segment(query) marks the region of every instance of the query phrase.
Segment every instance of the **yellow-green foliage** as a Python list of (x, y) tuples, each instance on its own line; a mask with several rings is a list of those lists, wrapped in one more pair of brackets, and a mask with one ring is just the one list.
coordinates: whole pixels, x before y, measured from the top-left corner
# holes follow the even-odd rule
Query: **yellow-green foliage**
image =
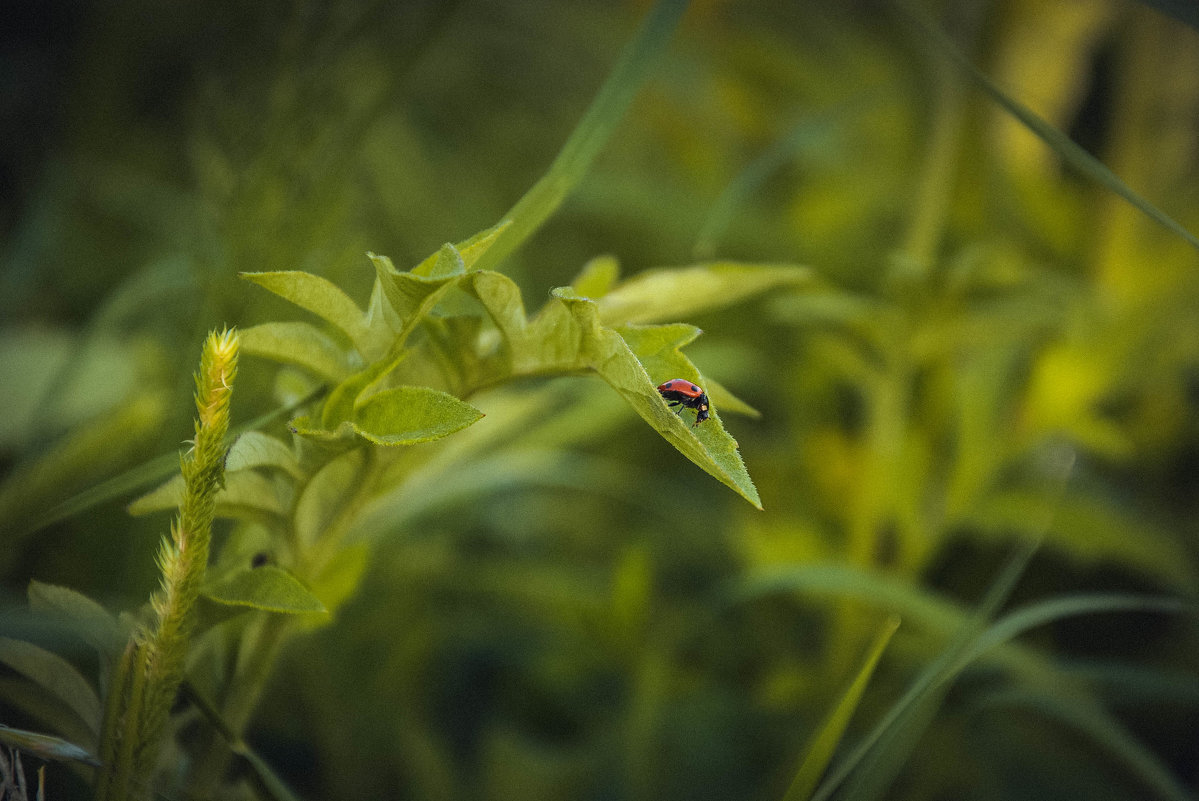
[[(0, 583), (28, 595), (34, 625), (5, 608), (0, 627), (0, 743), (52, 763), (46, 797), (345, 798), (458, 799), (858, 799), (1193, 798), (1188, 763), (1195, 708), (1199, 374), (1199, 16), (1178, 2), (639, 2), (164, 4), (95, 3), (41, 91), (2, 93), (0, 120), (26, 120), (30, 108), (65, 109), (59, 136), (0, 136), (0, 167), (19, 165), (0, 268)], [(210, 340), (197, 387), (200, 421), (177, 473), (194, 339), (220, 321), (237, 321), (242, 357), (233, 422), (224, 419), (232, 373), (215, 376), (222, 337)], [(712, 403), (709, 421), (667, 407), (654, 387), (674, 377), (702, 384)]]

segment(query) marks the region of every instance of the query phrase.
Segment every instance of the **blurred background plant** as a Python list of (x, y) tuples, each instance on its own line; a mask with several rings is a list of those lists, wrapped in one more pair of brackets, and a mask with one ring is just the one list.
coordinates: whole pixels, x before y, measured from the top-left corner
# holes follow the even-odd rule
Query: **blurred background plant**
[[(1199, 256), (1187, 238), (1147, 215), (1160, 207), (1176, 227), (1199, 231), (1199, 40), (1194, 13), (1180, 3), (994, 3), (926, 3), (911, 13), (886, 3), (695, 3), (622, 124), (577, 192), (532, 240), (495, 267), (520, 285), (531, 310), (596, 255), (614, 254), (626, 275), (716, 258), (809, 264), (813, 279), (742, 304), (631, 322), (691, 322), (706, 330), (687, 356), (762, 414), (729, 419), (766, 511), (757, 511), (684, 459), (595, 378), (524, 379), (470, 398), (488, 417), (412, 458), (445, 464), (372, 521), (366, 571), (334, 617), (287, 643), (244, 736), (301, 798), (807, 798), (795, 765), (837, 734), (822, 722), (856, 676), (868, 678), (820, 795), (903, 799), (1194, 798), (1199, 787), (1199, 638), (1193, 614), (1161, 614), (1160, 596), (1195, 604), (1199, 495)], [(24, 609), (30, 580), (71, 587), (115, 610), (137, 609), (153, 590), (162, 517), (129, 517), (126, 506), (188, 433), (195, 343), (213, 326), (295, 318), (292, 308), (234, 276), (239, 271), (305, 270), (328, 278), (364, 307), (375, 278), (367, 250), (406, 267), (491, 225), (544, 173), (649, 6), (643, 3), (169, 4), (125, 2), (24, 4), (3, 35), (0, 314), (2, 656), (0, 723), (87, 740), (60, 693), (29, 682), (29, 640), (105, 682), (105, 660)], [(234, 422), (257, 419), (308, 387), (292, 373), (247, 355), (239, 373)], [(1051, 126), (1048, 143), (1012, 117), (955, 53)], [(85, 795), (91, 767), (48, 769), (47, 798)], [(182, 772), (207, 723), (187, 715), (172, 757)], [(870, 676), (860, 665), (892, 613), (903, 621)], [(1044, 540), (1022, 571), (1002, 572), (1018, 542)], [(222, 522), (217, 543), (253, 542), (259, 529)], [(54, 593), (34, 584), (32, 606), (46, 610)], [(252, 795), (244, 764), (229, 785)], [(1088, 152), (1123, 180), (1104, 179)]]

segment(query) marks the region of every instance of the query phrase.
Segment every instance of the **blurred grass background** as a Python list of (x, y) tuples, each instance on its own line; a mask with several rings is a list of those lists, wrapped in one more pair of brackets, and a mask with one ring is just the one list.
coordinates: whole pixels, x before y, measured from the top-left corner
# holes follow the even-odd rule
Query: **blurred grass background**
[[(335, 622), (289, 648), (248, 738), (303, 796), (317, 798), (782, 798), (806, 739), (849, 679), (886, 602), (839, 587), (824, 595), (766, 592), (729, 600), (760, 577), (841, 565), (892, 581), (912, 598), (976, 602), (1018, 537), (1044, 534), (1047, 540), (1016, 592), (1018, 601), (1070, 592), (1131, 590), (1195, 598), (1199, 494), (1199, 259), (1192, 247), (1074, 169), (1005, 114), (885, 3), (694, 2), (661, 66), (577, 194), (534, 239), (499, 268), (520, 282), (531, 310), (596, 254), (617, 255), (626, 273), (715, 257), (810, 264), (818, 285), (689, 320), (707, 332), (688, 354), (764, 416), (729, 419), (767, 511), (752, 510), (654, 436), (596, 380), (564, 380), (499, 389), (479, 401), (488, 415), (530, 414), (521, 441), (499, 443), (440, 500), (420, 504), (381, 538), (366, 582)], [(17, 2), (0, 37), (0, 446), (3, 607), (18, 608), (30, 578), (73, 586), (120, 610), (142, 603), (154, 581), (153, 553), (165, 521), (131, 519), (117, 502), (25, 535), (26, 523), (75, 492), (175, 448), (187, 434), (192, 357), (206, 329), (290, 316), (284, 305), (234, 277), (238, 270), (302, 269), (328, 276), (364, 303), (372, 278), (366, 250), (408, 265), (495, 222), (550, 163), (648, 6), (641, 2), (170, 3)], [(972, 62), (1192, 232), (1199, 229), (1199, 34), (1183, 21), (1131, 2), (926, 4)], [(1003, 678), (980, 668), (956, 686), (886, 797), (908, 799), (1144, 798), (1147, 782), (1100, 741), (1032, 706), (1002, 702)], [(1061, 673), (1099, 698), (1175, 782), (1150, 786), (1166, 797), (1194, 797), (1199, 783), (1199, 640), (1192, 618), (1106, 615), (1060, 622), (1025, 638)], [(944, 640), (905, 624), (866, 695), (856, 732), (880, 715)], [(273, 366), (246, 360), (233, 410), (244, 421), (272, 408)], [(1077, 459), (1064, 491), (1055, 462), (1065, 448)], [(552, 470), (517, 467), (551, 452)], [(486, 440), (485, 423), (458, 436)]]

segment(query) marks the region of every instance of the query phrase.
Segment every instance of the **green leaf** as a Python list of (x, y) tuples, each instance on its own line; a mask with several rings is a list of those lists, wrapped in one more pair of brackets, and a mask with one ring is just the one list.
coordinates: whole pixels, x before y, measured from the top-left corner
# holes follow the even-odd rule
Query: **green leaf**
[(685, 319), (696, 314), (727, 307), (781, 286), (802, 286), (813, 282), (811, 269), (793, 265), (760, 265), (731, 262), (716, 262), (686, 267), (649, 270), (630, 278), (602, 296), (597, 302), (601, 321), (609, 325), (624, 323), (641, 323)]
[[(960, 624), (937, 658), (925, 667), (905, 692), (854, 750), (825, 780), (813, 797), (813, 801), (825, 801), (850, 777), (844, 797), (848, 799), (866, 799), (881, 796), (897, 774), (938, 711), (951, 684), (969, 664), (970, 660), (962, 657), (971, 653), (987, 622), (1008, 598), (1035, 551), (1039, 541), (1035, 540), (1021, 543), (969, 617)], [(867, 752), (871, 758), (864, 762)]]
[(729, 390), (711, 377), (705, 377), (703, 386), (713, 406), (719, 406), (723, 411), (744, 415), (756, 419), (761, 418), (761, 413), (755, 408), (735, 395)]
[(383, 359), (373, 363), (363, 370), (349, 377), (331, 391), (321, 412), (321, 426), (325, 429), (334, 429), (343, 422), (352, 420), (359, 397), (374, 384), (391, 372), (408, 355), (406, 350), (394, 359)]
[[(736, 442), (724, 429), (716, 409), (712, 408), (710, 420), (697, 427), (688, 425), (668, 407), (655, 387), (664, 380), (679, 377), (703, 384), (697, 369), (677, 350), (698, 336), (698, 328), (679, 324), (663, 326), (627, 327), (618, 332), (600, 325), (596, 305), (593, 301), (575, 296), (570, 288), (561, 288), (552, 293), (572, 314), (579, 330), (583, 360), (617, 391), (636, 412), (686, 457), (760, 509), (760, 499), (739, 455)], [(646, 370), (653, 370), (656, 382)]]
[(300, 271), (278, 271), (274, 272), (241, 272), (239, 277), (257, 284), (300, 307), (309, 311), (341, 330), (365, 357), (369, 348), (364, 314), (351, 299), (336, 285), (320, 276)]
[(446, 244), (441, 250), (431, 255), (411, 270), (413, 274), (429, 277), (440, 277), (452, 274), (446, 270), (453, 268), (453, 261), (446, 261), (446, 247), (458, 254), (463, 270), (469, 270), (511, 224), (510, 220), (505, 220), (454, 245)]
[(785, 796), (783, 801), (808, 801), (825, 772), (836, 750), (886, 647), (900, 623), (899, 617), (891, 617), (876, 637), (854, 679), (841, 695), (840, 699), (821, 724), (811, 741), (805, 748), (805, 753), (795, 776)]
[(295, 505), (294, 524), (297, 541), (306, 548), (323, 539), (333, 521), (339, 514), (362, 478), (366, 457), (362, 449), (358, 448), (340, 455), (323, 466), (304, 487)]
[(453, 396), (430, 388), (404, 386), (379, 392), (369, 397), (356, 411), (354, 424), (359, 435), (372, 442), (383, 445), (409, 445), (441, 438), (469, 426), (483, 417), (482, 412)]
[(339, 548), (335, 554), (311, 582), (311, 590), (331, 614), (336, 612), (344, 602), (355, 596), (370, 564), (371, 547), (365, 542), (357, 542)]
[(620, 269), (618, 260), (611, 256), (599, 256), (586, 263), (578, 276), (572, 281), (571, 286), (577, 296), (598, 300), (609, 292), (618, 280)]
[(115, 616), (94, 600), (70, 588), (34, 581), (29, 582), (28, 594), (30, 609), (36, 613), (53, 617), (66, 623), (85, 642), (96, 650), (100, 658), (101, 673), (105, 683), (109, 669), (115, 664), (125, 644), (126, 632)]
[(277, 438), (255, 431), (246, 431), (235, 440), (228, 453), (225, 464), (227, 473), (232, 474), (240, 471), (261, 468), (273, 468), (281, 470), (295, 478), (301, 479), (305, 476), (292, 447)]
[(336, 382), (342, 380), (350, 374), (352, 367), (349, 357), (324, 333), (310, 324), (299, 322), (271, 322), (245, 329), (240, 332), (241, 350), (245, 353), (304, 368), (320, 378)]
[(0, 490), (0, 540), (6, 544), (0, 551), (0, 565), (17, 553), (17, 540), (41, 527), (61, 507), (55, 506), (63, 497), (83, 484), (85, 480), (94, 480), (108, 471), (127, 463), (136, 454), (140, 455), (149, 439), (157, 433), (165, 417), (167, 406), (165, 393), (149, 391), (132, 398), (111, 414), (80, 427), (37, 455), (34, 460), (16, 468)]
[(85, 749), (66, 740), (54, 736), (12, 728), (0, 723), (0, 742), (11, 748), (34, 755), (41, 759), (49, 761), (75, 761), (94, 766), (100, 766), (101, 762)]
[(287, 614), (322, 613), (327, 612), (325, 605), (292, 574), (274, 565), (266, 565), (256, 568), (251, 567), (241, 568), (202, 589), (203, 596), (222, 605), (247, 607), (259, 610)]
[(1123, 198), (1148, 217), (1182, 238), (1198, 250), (1199, 239), (1181, 224), (1138, 194), (1106, 166), (1063, 133), (1005, 92), (973, 64), (925, 14), (905, 5), (895, 5), (901, 13), (932, 46), (934, 50), (955, 63), (969, 75), (989, 97), (1048, 145), (1073, 167), (1097, 183)]
[[(1072, 492), (1054, 500), (1055, 525), (1048, 530), (1047, 539), (1076, 559), (1089, 562), (1116, 560), (1168, 581), (1181, 590), (1193, 587), (1196, 580), (1195, 570), (1177, 538), (1146, 521), (1143, 516), (1121, 509), (1105, 497), (1089, 497), (1079, 492)], [(1044, 489), (1013, 488), (991, 494), (974, 506), (964, 520), (973, 536), (995, 538), (1007, 536), (1012, 530), (1020, 530), (1029, 524), (1029, 510), (1040, 508), (1046, 503)]]
[(1038, 602), (1014, 611), (997, 621), (977, 637), (970, 650), (964, 657), (968, 660), (978, 659), (992, 649), (1009, 641), (1034, 628), (1075, 616), (1122, 612), (1173, 614), (1189, 611), (1192, 616), (1199, 616), (1199, 609), (1193, 606), (1188, 607), (1177, 599), (1172, 598), (1112, 593), (1104, 594), (1077, 594)]
[(92, 733), (98, 733), (101, 713), (101, 704), (96, 692), (74, 665), (56, 654), (24, 641), (0, 637), (0, 661), (43, 688), (73, 711)]
[(448, 288), (454, 285), (466, 268), (460, 253), (448, 243), (438, 252), (428, 268), (428, 275), (397, 271), (389, 258), (371, 253), (367, 253), (375, 267), (377, 277), (385, 297), (400, 323), (400, 327), (395, 336), (389, 353), (396, 357), (410, 333)]

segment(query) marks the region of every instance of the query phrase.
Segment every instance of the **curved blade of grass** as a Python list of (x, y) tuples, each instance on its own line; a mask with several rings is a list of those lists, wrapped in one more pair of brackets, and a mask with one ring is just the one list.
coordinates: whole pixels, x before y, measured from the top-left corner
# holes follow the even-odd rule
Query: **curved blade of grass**
[(1157, 756), (1139, 742), (1132, 733), (1104, 709), (1093, 703), (1077, 703), (1074, 699), (1053, 693), (1017, 689), (991, 695), (978, 706), (979, 710), (994, 706), (1020, 706), (1059, 721), (1079, 731), (1118, 760), (1160, 798), (1170, 801), (1195, 801), (1195, 797)]
[[(1039, 539), (1021, 543), (970, 617), (963, 622), (937, 659), (927, 666), (904, 694), (854, 750), (822, 783), (813, 797), (813, 801), (825, 801), (854, 773), (854, 782), (847, 792), (847, 798), (867, 798), (876, 796), (889, 785), (939, 707), (951, 683), (965, 669), (961, 656), (969, 651), (986, 622), (1002, 605), (1010, 595), (1039, 544)], [(868, 752), (872, 759), (865, 763)]]
[(1094, 181), (1123, 198), (1148, 217), (1182, 238), (1199, 251), (1199, 239), (1181, 224), (1134, 191), (1106, 166), (1062, 132), (1005, 92), (969, 60), (937, 26), (924, 13), (904, 4), (897, 4), (896, 8), (902, 17), (926, 39), (931, 49), (955, 63), (978, 84), (988, 96), (1059, 154), (1070, 165)]
[(857, 674), (823, 722), (808, 747), (796, 775), (784, 797), (784, 801), (808, 801), (830, 761), (887, 645), (900, 623), (899, 617), (890, 617), (876, 637)]
[(476, 270), (491, 268), (516, 249), (550, 217), (578, 184), (620, 121), (661, 54), (688, 4), (686, 0), (659, 0), (649, 14), (635, 38), (625, 47), (618, 61), (584, 115), (544, 175), (517, 202), (504, 217), (512, 223), (504, 229), (475, 265)]
[(1031, 629), (1070, 617), (1093, 614), (1123, 612), (1146, 612), (1173, 614), (1189, 611), (1193, 616), (1199, 616), (1199, 609), (1172, 598), (1113, 593), (1103, 594), (1073, 595), (1039, 602), (1014, 611), (997, 621), (978, 637), (965, 657), (966, 661), (974, 661), (990, 650), (1017, 637)]

